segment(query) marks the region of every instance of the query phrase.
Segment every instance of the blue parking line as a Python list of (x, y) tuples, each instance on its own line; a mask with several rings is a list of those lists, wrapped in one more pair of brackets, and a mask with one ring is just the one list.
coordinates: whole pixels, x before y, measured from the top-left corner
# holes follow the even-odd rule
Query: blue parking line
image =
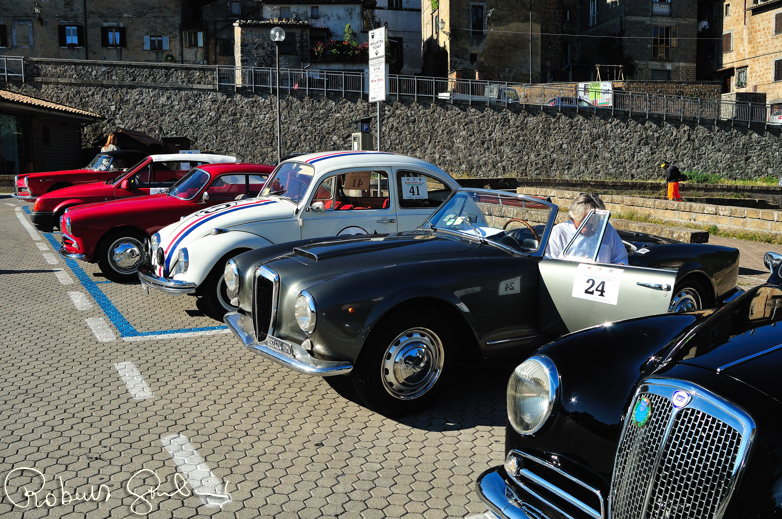
[[(219, 330), (227, 329), (226, 326), (203, 327), (145, 332), (139, 332), (130, 324), (98, 286), (98, 284), (112, 283), (109, 281), (95, 281), (81, 268), (76, 260), (61, 256), (67, 265), (76, 276), (119, 332), (121, 338), (128, 337), (161, 336), (161, 335)], [(60, 244), (51, 233), (42, 233), (55, 250), (59, 250)]]
[(26, 205), (22, 207), (23, 212), (24, 212), (29, 215), (31, 212), (29, 205)]

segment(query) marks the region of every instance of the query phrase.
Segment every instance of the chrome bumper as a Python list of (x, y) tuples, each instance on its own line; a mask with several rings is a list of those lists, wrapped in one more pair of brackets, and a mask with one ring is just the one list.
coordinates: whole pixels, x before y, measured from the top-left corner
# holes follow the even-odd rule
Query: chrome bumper
[(38, 197), (34, 196), (26, 195), (22, 195), (15, 193), (11, 195), (12, 197), (13, 198), (25, 201), (33, 201)]
[(61, 245), (61, 246), (58, 251), (60, 255), (66, 258), (74, 259), (82, 261), (88, 261), (85, 255), (81, 254), (70, 253), (66, 252), (65, 245)]
[(163, 291), (172, 295), (181, 295), (192, 294), (196, 292), (197, 286), (195, 283), (185, 282), (177, 280), (172, 280), (157, 276), (143, 266), (138, 268), (138, 274), (143, 291), (149, 294), (149, 287)]
[(516, 496), (516, 492), (503, 478), (500, 473), (504, 471), (503, 467), (495, 467), (481, 474), (476, 482), (476, 490), (482, 500), (494, 514), (503, 519), (544, 519), (548, 518), (538, 509), (525, 504), (525, 507), (529, 506), (529, 514), (521, 507), (521, 500)]
[(352, 371), (353, 365), (346, 361), (333, 361), (323, 360), (312, 357), (306, 349), (301, 345), (287, 341), (277, 340), (292, 348), (292, 357), (270, 347), (266, 340), (257, 342), (251, 318), (235, 311), (225, 314), (224, 321), (228, 327), (243, 344), (266, 358), (303, 374), (323, 376), (345, 375)]

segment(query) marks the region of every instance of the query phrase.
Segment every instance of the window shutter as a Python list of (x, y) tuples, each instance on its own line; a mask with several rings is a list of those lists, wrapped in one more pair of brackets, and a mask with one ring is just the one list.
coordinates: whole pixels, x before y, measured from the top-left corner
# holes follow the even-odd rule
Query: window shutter
[(777, 35), (782, 34), (782, 13), (778, 13), (776, 14), (775, 15), (775, 23), (774, 34)]
[(67, 46), (66, 41), (66, 27), (63, 25), (59, 25), (58, 28), (59, 47), (65, 47)]
[(101, 30), (101, 46), (104, 47), (108, 47), (109, 45), (109, 41), (108, 37), (109, 29), (108, 27), (102, 27)]
[(150, 37), (147, 35), (145, 35), (144, 38), (144, 50), (150, 50)]
[(0, 47), (4, 48), (7, 47), (7, 26), (5, 25), (0, 25)]
[(117, 42), (119, 46), (125, 48), (126, 44), (125, 27), (120, 27), (118, 28), (119, 32), (119, 42)]
[(203, 31), (200, 31), (196, 34), (198, 34), (198, 47), (203, 47), (204, 45), (204, 40), (203, 42), (204, 36), (204, 35)]
[(671, 47), (678, 47), (678, 27), (672, 27), (670, 32), (671, 36)]
[(774, 81), (782, 81), (782, 59), (778, 60), (777, 59), (774, 63)]
[(727, 34), (723, 34), (723, 52), (728, 52), (732, 51), (732, 43), (731, 38), (732, 34), (730, 33), (725, 33)]
[(169, 37), (167, 36), (163, 36), (162, 38), (163, 42), (162, 44), (163, 46), (163, 50), (169, 50)]
[(76, 46), (81, 47), (84, 45), (84, 30), (83, 26), (79, 25), (78, 27), (77, 25), (77, 41)]

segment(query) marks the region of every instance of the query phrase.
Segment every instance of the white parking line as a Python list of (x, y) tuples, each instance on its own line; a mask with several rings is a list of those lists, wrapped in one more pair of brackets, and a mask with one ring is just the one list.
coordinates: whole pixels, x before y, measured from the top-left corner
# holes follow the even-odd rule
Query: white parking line
[(99, 317), (97, 318), (89, 318), (85, 320), (91, 329), (99, 342), (110, 342), (116, 340), (116, 336), (104, 319)]
[(497, 516), (493, 513), (490, 511), (488, 511), (483, 514), (475, 515), (466, 517), (465, 519), (497, 519)]
[[(16, 204), (8, 203), (7, 202), (4, 204), (11, 206), (16, 207)], [(21, 208), (20, 209), (21, 211)]]
[(151, 390), (136, 367), (132, 362), (121, 362), (113, 364), (114, 366), (131, 395), (134, 400), (142, 400), (150, 398), (154, 396)]
[(53, 271), (61, 284), (64, 285), (68, 285), (73, 284), (73, 280), (70, 277), (64, 270), (60, 269), (54, 269)]
[(161, 442), (172, 457), (177, 466), (192, 488), (194, 494), (199, 496), (203, 504), (221, 507), (231, 501), (230, 494), (227, 490), (227, 484), (223, 485), (220, 480), (213, 474), (208, 466), (190, 442), (187, 437), (181, 434), (175, 434), (160, 438)]
[(16, 210), (16, 215), (18, 219), (22, 225), (29, 234), (33, 240), (41, 240), (41, 237), (34, 227), (28, 222), (22, 213), (21, 208), (17, 207)]
[(123, 337), (123, 341), (130, 342), (169, 339), (176, 339), (192, 337), (229, 333), (230, 330), (223, 329), (219, 330), (211, 330), (195, 332), (168, 333), (162, 334), (131, 337)]
[(58, 261), (56, 257), (53, 253), (43, 253), (42, 255), (49, 265), (57, 265)]
[(39, 250), (44, 251), (50, 250), (49, 249), (46, 243), (42, 242), (36, 242), (36, 244)]
[(71, 299), (76, 307), (77, 310), (80, 311), (90, 310), (93, 306), (90, 298), (83, 293), (73, 291), (75, 292), (68, 292), (68, 294)]

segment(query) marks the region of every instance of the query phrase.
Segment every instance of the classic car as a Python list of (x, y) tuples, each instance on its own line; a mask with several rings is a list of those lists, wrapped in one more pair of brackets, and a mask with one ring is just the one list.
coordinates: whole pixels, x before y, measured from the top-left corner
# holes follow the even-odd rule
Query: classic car
[(119, 150), (117, 151), (103, 152), (96, 155), (85, 168), (70, 170), (21, 174), (15, 176), (15, 192), (13, 197), (32, 202), (36, 197), (48, 192), (74, 185), (102, 181), (116, 177), (118, 173), (136, 164), (147, 156), (144, 152), (132, 150)]
[(157, 194), (77, 206), (66, 210), (61, 218), (62, 242), (60, 253), (65, 256), (84, 261), (97, 262), (102, 272), (109, 279), (117, 282), (138, 281), (137, 270), (143, 258), (143, 244), (145, 239), (162, 228), (197, 210), (234, 200), (252, 197), (258, 194), (273, 167), (267, 165), (236, 163), (218, 163), (193, 168), (167, 191)]
[(567, 246), (562, 259), (543, 258), (558, 207), (545, 200), (499, 191), (464, 189), (456, 191), (420, 229), (396, 234), (321, 240), (283, 245), (267, 251), (251, 251), (228, 262), (224, 275), (228, 294), (240, 309), (225, 316), (226, 323), (243, 344), (270, 359), (299, 372), (324, 376), (349, 374), (359, 396), (369, 406), (387, 415), (416, 411), (437, 398), (458, 362), (498, 356), (522, 357), (561, 334), (614, 320), (713, 305), (737, 292), (738, 250), (704, 244), (684, 244), (645, 235), (630, 236), (634, 241), (627, 244), (631, 266), (594, 264), (610, 217), (607, 211), (591, 211)]
[(278, 243), (313, 237), (382, 233), (413, 229), (422, 223), (458, 185), (447, 173), (421, 160), (390, 153), (359, 151), (343, 151), (297, 156), (281, 163), (270, 177), (257, 199), (231, 202), (200, 211), (155, 233), (150, 241), (149, 265), (142, 264), (138, 272), (143, 286), (176, 295), (187, 294), (201, 296), (203, 309), (220, 320), (226, 311), (235, 310), (225, 292), (223, 273), (226, 261), (241, 253)]
[(782, 406), (782, 390), (776, 381), (782, 367), (779, 325), (782, 318), (782, 277), (778, 276), (782, 255), (767, 255), (767, 264), (774, 273), (767, 284), (753, 288), (720, 309), (655, 316), (602, 325), (562, 338), (541, 348), (514, 370), (507, 387), (506, 455), (504, 465), (485, 471), (475, 485), (481, 498), (498, 517), (539, 519), (552, 518), (650, 518), (747, 519), (782, 517), (782, 436), (778, 419)]
[(236, 162), (236, 158), (231, 156), (208, 154), (166, 154), (148, 156), (131, 168), (114, 175), (108, 180), (63, 188), (40, 196), (36, 198), (31, 215), (31, 221), (40, 232), (51, 232), (60, 222), (60, 218), (67, 208), (83, 204), (148, 195), (163, 192), (181, 178), (195, 165), (213, 163)]

